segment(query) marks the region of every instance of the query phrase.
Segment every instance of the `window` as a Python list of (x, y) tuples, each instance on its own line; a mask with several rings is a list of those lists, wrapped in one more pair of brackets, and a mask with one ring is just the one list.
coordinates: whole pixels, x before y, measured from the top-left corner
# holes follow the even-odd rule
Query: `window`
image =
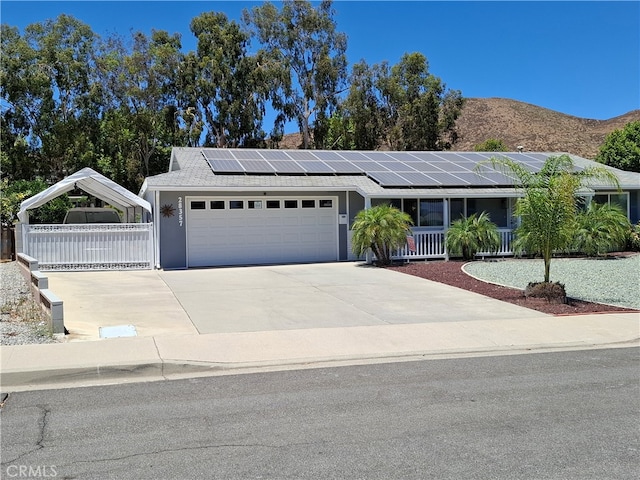
[(420, 226), (430, 226), (434, 227), (439, 226), (443, 226), (443, 199), (420, 199)]
[(629, 193), (623, 193), (620, 194), (616, 193), (599, 193), (593, 196), (593, 201), (601, 204), (605, 204), (618, 205), (628, 217)]
[(381, 205), (389, 205), (396, 208), (400, 210), (402, 210), (402, 199), (389, 199), (377, 198), (373, 198), (371, 201), (371, 206), (374, 207)]
[(301, 201), (302, 205), (302, 208), (315, 208), (315, 200), (303, 200)]
[(465, 200), (461, 198), (455, 198), (450, 200), (450, 222), (460, 219), (465, 217)]
[(296, 200), (285, 200), (284, 203), (284, 207), (287, 209), (293, 209), (298, 208), (298, 201)]
[(507, 228), (509, 225), (509, 202), (507, 198), (469, 198), (467, 201), (467, 215), (470, 216), (475, 213), (475, 214), (479, 215), (483, 212), (487, 212), (492, 222), (496, 224), (500, 228)]
[(229, 203), (229, 208), (232, 209), (243, 209), (244, 207), (244, 201), (232, 200)]
[(411, 218), (414, 226), (418, 226), (418, 212), (417, 199), (403, 199), (403, 211), (408, 214)]
[(262, 209), (262, 201), (248, 201), (248, 208), (251, 209)]
[(210, 207), (213, 211), (214, 210), (224, 209), (225, 207), (224, 201), (220, 200), (215, 200), (217, 201), (211, 201), (210, 203)]
[(204, 201), (191, 201), (190, 204), (190, 208), (193, 210), (202, 210), (206, 209), (206, 202)]
[(319, 203), (319, 207), (322, 208), (332, 208), (332, 200), (328, 199), (324, 199), (326, 200), (320, 200)]
[(269, 209), (276, 209), (280, 208), (280, 201), (278, 200), (267, 200), (266, 204), (266, 208)]

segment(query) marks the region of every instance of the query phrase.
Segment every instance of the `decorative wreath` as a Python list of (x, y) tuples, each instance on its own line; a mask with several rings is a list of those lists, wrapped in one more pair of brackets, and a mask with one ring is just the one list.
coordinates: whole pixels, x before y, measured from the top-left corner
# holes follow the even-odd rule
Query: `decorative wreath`
[(174, 216), (175, 210), (172, 204), (166, 204), (162, 206), (160, 210), (162, 215), (165, 217), (170, 217)]

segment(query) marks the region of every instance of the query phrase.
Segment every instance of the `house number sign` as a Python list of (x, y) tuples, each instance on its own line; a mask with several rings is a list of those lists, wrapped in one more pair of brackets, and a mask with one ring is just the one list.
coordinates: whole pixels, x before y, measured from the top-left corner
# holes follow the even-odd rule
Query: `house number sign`
[(183, 225), (183, 218), (184, 220), (183, 211), (183, 201), (181, 196), (179, 197), (178, 198), (178, 214), (179, 226), (182, 227)]

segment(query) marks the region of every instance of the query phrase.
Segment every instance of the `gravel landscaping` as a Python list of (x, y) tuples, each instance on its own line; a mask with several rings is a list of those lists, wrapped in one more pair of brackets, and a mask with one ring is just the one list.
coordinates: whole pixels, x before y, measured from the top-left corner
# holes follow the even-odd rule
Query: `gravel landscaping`
[(0, 345), (13, 345), (43, 343), (56, 343), (57, 341), (48, 331), (46, 319), (40, 307), (33, 301), (27, 284), (21, 274), (17, 262), (2, 262), (0, 266), (0, 288), (1, 294), (0, 317)]
[[(591, 258), (560, 258), (551, 260), (550, 280), (564, 284), (568, 296), (586, 301), (619, 306), (640, 310), (640, 255), (630, 254), (599, 259)], [(465, 272), (481, 280), (519, 289), (524, 289), (529, 282), (543, 281), (544, 275), (544, 262), (540, 259), (510, 259), (499, 261), (481, 261), (469, 263), (463, 267)]]

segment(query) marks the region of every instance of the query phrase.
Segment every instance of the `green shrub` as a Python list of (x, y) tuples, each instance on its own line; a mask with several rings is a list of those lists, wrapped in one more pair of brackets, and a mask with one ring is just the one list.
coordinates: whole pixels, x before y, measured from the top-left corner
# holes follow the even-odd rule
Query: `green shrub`
[(580, 252), (590, 256), (599, 256), (625, 247), (631, 225), (626, 215), (618, 205), (610, 204), (599, 204), (592, 201), (585, 211), (579, 214), (577, 218), (577, 226), (575, 234), (574, 248)]
[(381, 265), (387, 265), (391, 263), (391, 251), (401, 247), (406, 243), (406, 236), (410, 233), (411, 219), (409, 215), (387, 204), (377, 206), (363, 210), (358, 213), (353, 224), (352, 251), (359, 256), (364, 254), (370, 249), (377, 258), (377, 263)]
[(487, 251), (488, 252), (494, 252), (498, 250), (500, 246), (500, 238), (497, 226), (491, 221), (488, 213), (483, 211), (479, 216), (473, 214), (466, 218), (455, 220), (447, 231), (445, 242), (447, 250), (451, 256), (462, 256), (465, 260), (469, 260), (473, 258), (477, 252)]

